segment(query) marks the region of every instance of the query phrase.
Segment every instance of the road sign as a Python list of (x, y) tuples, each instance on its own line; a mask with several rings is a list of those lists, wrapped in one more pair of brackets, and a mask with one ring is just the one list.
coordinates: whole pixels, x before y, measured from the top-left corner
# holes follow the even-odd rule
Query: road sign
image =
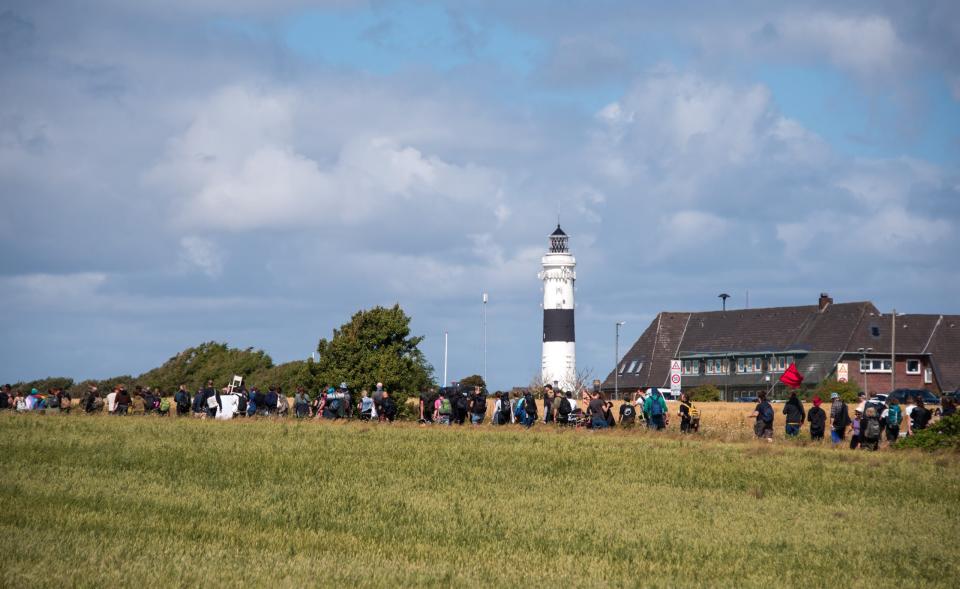
[(681, 362), (678, 360), (672, 360), (670, 370), (670, 389), (672, 394), (679, 394), (681, 390)]
[(848, 382), (848, 365), (845, 361), (841, 363), (837, 364), (837, 380), (840, 382)]

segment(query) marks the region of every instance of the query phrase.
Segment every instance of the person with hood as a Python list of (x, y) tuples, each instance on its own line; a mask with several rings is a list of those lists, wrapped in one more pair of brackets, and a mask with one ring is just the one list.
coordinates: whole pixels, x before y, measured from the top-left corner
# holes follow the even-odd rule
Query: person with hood
[(644, 402), (644, 408), (643, 413), (647, 418), (649, 427), (657, 431), (662, 430), (668, 425), (667, 408), (666, 402), (658, 388), (653, 387)]
[(845, 435), (845, 429), (850, 423), (849, 411), (847, 406), (840, 398), (838, 393), (832, 391), (831, 396), (830, 421), (831, 431), (831, 440), (834, 445), (841, 443), (844, 439)]
[(826, 421), (826, 413), (821, 407), (822, 401), (819, 396), (814, 396), (812, 401), (813, 405), (807, 413), (807, 422), (809, 423), (811, 440), (823, 440), (825, 431)]
[(796, 392), (791, 392), (790, 396), (783, 409), (782, 413), (786, 416), (785, 433), (787, 437), (798, 437), (805, 420), (805, 412), (803, 406), (798, 397)]
[(295, 395), (294, 403), (295, 417), (299, 419), (309, 416), (310, 398), (306, 393), (304, 387), (299, 386)]

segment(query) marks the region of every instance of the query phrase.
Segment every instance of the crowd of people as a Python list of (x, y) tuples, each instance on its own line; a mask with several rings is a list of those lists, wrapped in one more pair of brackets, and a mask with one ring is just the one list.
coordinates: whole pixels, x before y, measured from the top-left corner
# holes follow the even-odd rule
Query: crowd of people
[[(212, 380), (191, 394), (184, 384), (171, 397), (148, 387), (135, 386), (132, 394), (120, 383), (105, 395), (92, 385), (77, 403), (77, 409), (86, 413), (106, 412), (112, 415), (170, 415), (223, 419), (260, 416), (287, 417), (291, 412), (296, 419), (358, 419), (364, 421), (393, 422), (400, 412), (397, 403), (380, 382), (372, 392), (363, 389), (356, 397), (344, 382), (337, 386), (324, 387), (319, 394), (311, 395), (302, 387), (298, 387), (291, 402), (280, 387), (215, 387)], [(559, 391), (546, 384), (540, 404), (530, 389), (520, 394), (498, 393), (490, 398), (480, 387), (457, 387), (431, 388), (420, 394), (415, 412), (421, 424), (455, 425), (489, 423), (496, 426), (516, 424), (529, 428), (538, 422), (566, 427), (597, 429), (643, 425), (656, 432), (668, 428), (671, 417), (665, 396), (657, 389), (638, 390), (614, 412), (615, 404), (596, 392), (582, 391), (578, 398), (570, 391)], [(848, 429), (850, 448), (878, 449), (885, 438), (887, 444), (926, 428), (935, 414), (919, 399), (909, 398), (903, 407), (894, 397), (887, 401), (861, 393), (853, 413), (837, 393), (832, 393), (828, 409), (824, 409), (822, 400), (816, 395), (807, 410), (794, 392), (782, 407), (785, 437), (797, 438), (806, 427), (811, 440), (824, 440), (828, 431), (833, 445), (846, 444)], [(0, 408), (21, 412), (68, 413), (75, 407), (69, 391), (60, 388), (24, 393), (5, 384), (0, 390)], [(776, 411), (763, 393), (750, 417), (755, 419), (754, 432), (757, 438), (773, 441)], [(681, 393), (675, 414), (682, 434), (699, 432), (700, 411), (685, 393)], [(939, 413), (945, 417), (956, 413), (955, 402), (945, 396)]]
[[(803, 427), (807, 425), (811, 441), (824, 440), (828, 427), (832, 445), (845, 444), (848, 428), (850, 433), (849, 447), (877, 450), (884, 441), (889, 445), (901, 437), (905, 437), (927, 428), (935, 413), (926, 407), (922, 398), (908, 397), (902, 407), (897, 398), (881, 399), (876, 393), (869, 396), (862, 392), (858, 396), (858, 401), (851, 416), (849, 406), (840, 397), (838, 393), (831, 393), (829, 412), (822, 408), (822, 399), (818, 396), (813, 396), (811, 409), (805, 411), (802, 403), (794, 391), (785, 403), (781, 412), (785, 417), (785, 436), (798, 438)], [(755, 418), (754, 431), (757, 438), (772, 441), (774, 433), (775, 411), (765, 394), (761, 394), (754, 410), (749, 417)], [(957, 407), (951, 398), (944, 396), (939, 413), (943, 418), (954, 415)]]

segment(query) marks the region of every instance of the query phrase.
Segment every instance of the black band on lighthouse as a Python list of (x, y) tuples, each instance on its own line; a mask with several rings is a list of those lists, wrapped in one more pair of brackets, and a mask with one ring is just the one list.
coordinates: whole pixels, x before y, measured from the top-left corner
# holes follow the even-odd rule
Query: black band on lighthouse
[(543, 342), (575, 342), (574, 313), (574, 309), (549, 309), (544, 311), (543, 330)]

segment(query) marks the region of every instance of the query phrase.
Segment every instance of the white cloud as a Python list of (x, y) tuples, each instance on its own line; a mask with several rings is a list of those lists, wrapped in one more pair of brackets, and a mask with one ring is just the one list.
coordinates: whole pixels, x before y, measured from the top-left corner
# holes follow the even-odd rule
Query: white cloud
[(903, 65), (908, 55), (908, 48), (898, 36), (891, 22), (886, 16), (874, 15), (850, 16), (826, 13), (794, 13), (785, 16), (777, 23), (776, 27), (786, 47), (799, 53), (821, 52), (834, 63), (843, 68), (863, 76), (873, 76), (877, 74), (885, 74)]
[(291, 93), (263, 93), (233, 86), (218, 93), (200, 109), (187, 132), (171, 142), (167, 157), (150, 171), (147, 181), (180, 194), (178, 220), (182, 226), (242, 230), (260, 227), (310, 227), (360, 223), (373, 217), (398, 212), (411, 202), (424, 206), (480, 204), (496, 212), (498, 198), (502, 198), (501, 179), (496, 171), (472, 164), (455, 165), (386, 136), (358, 136), (342, 145), (334, 163), (326, 165), (300, 151), (295, 143), (299, 108), (311, 101)]
[(214, 278), (220, 276), (223, 270), (223, 254), (212, 240), (194, 236), (185, 236), (180, 239), (181, 249), (181, 259), (191, 267), (197, 268), (209, 277)]

